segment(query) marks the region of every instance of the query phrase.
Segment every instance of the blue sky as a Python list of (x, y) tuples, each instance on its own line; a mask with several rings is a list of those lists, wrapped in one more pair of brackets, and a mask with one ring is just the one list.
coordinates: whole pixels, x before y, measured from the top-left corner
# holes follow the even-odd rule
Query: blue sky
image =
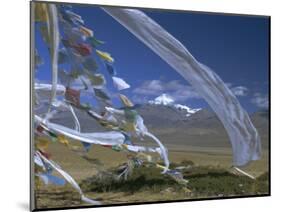
[[(250, 112), (266, 108), (268, 104), (268, 66), (269, 62), (268, 51), (269, 46), (268, 39), (269, 19), (261, 17), (253, 17), (227, 16), (215, 14), (211, 14), (180, 12), (142, 10), (149, 16), (157, 22), (187, 47), (187, 48), (197, 60), (213, 69), (230, 87), (236, 95), (243, 107)], [(114, 66), (119, 76), (126, 80), (131, 86), (131, 88), (123, 92), (136, 102), (142, 103), (147, 101), (153, 99), (163, 93), (167, 93), (175, 98), (176, 102), (187, 105), (194, 108), (208, 107), (207, 103), (194, 91), (190, 85), (167, 64), (133, 35), (100, 8), (91, 6), (76, 5), (72, 7), (72, 11), (82, 16), (86, 26), (94, 31), (95, 37), (106, 42), (100, 49), (109, 52), (115, 59)], [(36, 30), (36, 47), (40, 55), (44, 60), (44, 64), (40, 66), (36, 74), (36, 79), (42, 81), (50, 81), (51, 77), (50, 64), (48, 52), (45, 44)], [(108, 76), (106, 76), (108, 84), (107, 88), (112, 93), (116, 92)], [(105, 74), (105, 70), (101, 69), (100, 71)]]

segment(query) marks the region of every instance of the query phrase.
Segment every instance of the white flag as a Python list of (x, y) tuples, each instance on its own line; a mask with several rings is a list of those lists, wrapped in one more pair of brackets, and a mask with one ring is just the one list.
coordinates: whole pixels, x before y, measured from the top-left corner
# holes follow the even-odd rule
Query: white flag
[(130, 88), (130, 85), (121, 78), (117, 77), (112, 77), (114, 85), (118, 90), (122, 90)]
[(190, 83), (196, 90), (208, 103), (215, 112), (223, 124), (229, 136), (232, 145), (233, 155), (233, 164), (236, 166), (241, 166), (245, 165), (252, 160), (256, 160), (260, 158), (261, 154), (261, 147), (260, 138), (247, 113), (241, 106), (236, 97), (224, 83), (217, 74), (204, 65), (198, 62), (180, 42), (154, 21), (142, 12), (138, 10), (132, 9), (109, 8), (103, 8), (103, 9), (158, 55), (172, 67)]

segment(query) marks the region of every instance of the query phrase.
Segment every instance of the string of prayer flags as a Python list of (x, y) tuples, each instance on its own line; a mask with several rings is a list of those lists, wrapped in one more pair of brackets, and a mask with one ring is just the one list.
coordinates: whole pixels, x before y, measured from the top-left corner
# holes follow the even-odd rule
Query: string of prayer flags
[[(166, 165), (160, 168), (168, 171), (169, 163), (166, 149), (162, 144), (153, 134), (149, 133), (142, 118), (135, 109), (136, 107), (130, 99), (123, 94), (119, 94), (120, 99), (124, 107), (122, 108), (113, 108), (110, 97), (106, 90), (106, 80), (104, 75), (100, 73), (98, 65), (92, 54), (94, 50), (101, 61), (105, 64), (105, 68), (112, 79), (114, 87), (119, 91), (130, 88), (130, 85), (123, 79), (116, 76), (116, 72), (113, 66), (114, 58), (107, 52), (95, 49), (105, 43), (94, 37), (94, 32), (85, 26), (81, 16), (71, 11), (71, 7), (64, 5), (57, 5), (54, 9), (59, 8), (58, 13), (59, 18), (55, 17), (57, 24), (63, 32), (58, 37), (63, 46), (60, 50), (56, 49), (58, 54), (56, 59), (60, 68), (58, 72), (58, 76), (63, 88), (63, 94), (50, 103), (50, 111), (43, 117), (37, 114), (34, 117), (36, 128), (36, 151), (34, 157), (34, 162), (44, 169), (35, 174), (46, 184), (65, 185), (66, 181), (72, 185), (81, 195), (81, 200), (93, 204), (100, 204), (100, 202), (85, 197), (80, 187), (70, 175), (64, 171), (53, 161), (49, 160), (50, 156), (46, 150), (51, 140), (67, 146), (74, 140), (80, 141), (84, 149), (86, 154), (90, 149), (93, 144), (110, 147), (113, 151), (122, 151), (128, 153), (136, 153), (129, 157), (127, 164), (123, 168), (118, 176), (126, 178), (133, 170), (133, 168), (142, 165), (144, 159), (137, 156), (141, 152), (158, 153)], [(85, 110), (89, 116), (93, 117), (100, 125), (104, 127), (108, 131), (102, 132), (81, 132), (80, 122), (76, 114), (76, 110)], [(75, 129), (69, 128), (63, 125), (52, 122), (52, 118), (60, 109), (66, 110), (71, 113), (75, 124)], [(155, 147), (137, 146), (132, 143), (132, 136), (142, 139), (145, 135), (155, 141), (159, 147)], [(52, 80), (53, 84), (43, 87), (46, 93), (44, 101), (40, 99), (39, 104), (45, 105), (47, 97), (59, 91), (59, 85), (57, 85), (56, 80)], [(93, 93), (97, 101), (97, 108), (88, 104), (81, 102), (85, 99), (80, 98), (82, 90)], [(44, 41), (48, 44), (50, 49), (54, 47), (54, 43), (49, 41), (54, 39), (54, 35), (49, 35), (49, 28), (42, 24), (41, 33)], [(64, 180), (51, 174), (54, 169), (64, 177)], [(38, 20), (44, 20), (44, 14), (40, 14)], [(84, 89), (77, 90), (77, 82), (79, 87), (83, 85)], [(147, 156), (149, 163), (154, 162)], [(35, 86), (36, 90), (41, 91), (40, 88)], [(39, 8), (39, 11), (44, 11), (44, 8)], [(75, 111), (72, 106), (75, 106)], [(59, 33), (57, 28), (56, 32)]]

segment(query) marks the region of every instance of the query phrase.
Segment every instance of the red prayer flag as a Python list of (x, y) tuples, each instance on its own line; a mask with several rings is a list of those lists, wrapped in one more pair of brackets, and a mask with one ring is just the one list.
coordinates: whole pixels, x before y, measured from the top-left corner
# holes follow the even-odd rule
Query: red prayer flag
[(73, 46), (74, 49), (82, 56), (87, 56), (91, 54), (92, 50), (91, 46), (83, 43), (82, 44), (74, 45)]
[(67, 100), (72, 104), (76, 106), (80, 106), (80, 92), (79, 90), (75, 90), (68, 87), (66, 89), (65, 96), (66, 100)]

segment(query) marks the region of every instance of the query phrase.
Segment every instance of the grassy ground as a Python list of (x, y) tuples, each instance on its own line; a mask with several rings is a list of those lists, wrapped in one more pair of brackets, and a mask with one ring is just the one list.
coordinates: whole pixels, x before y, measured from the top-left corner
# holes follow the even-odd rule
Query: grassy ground
[[(102, 181), (97, 178), (97, 168), (102, 168), (103, 170), (114, 169), (127, 160), (125, 153), (115, 152), (110, 149), (104, 147), (94, 146), (86, 157), (81, 157), (80, 154), (81, 147), (78, 142), (74, 151), (71, 151), (66, 147), (60, 144), (54, 143), (49, 146), (49, 152), (52, 153), (52, 159), (59, 163), (63, 169), (73, 176), (79, 183), (86, 195), (96, 200), (100, 200), (105, 204), (111, 204), (141, 202), (173, 200), (232, 196), (255, 195), (264, 194), (268, 193), (268, 154), (265, 149), (262, 159), (249, 165), (245, 170), (257, 177), (257, 180), (252, 180), (246, 177), (234, 175), (230, 172), (231, 160), (231, 150), (227, 148), (194, 147), (190, 146), (172, 145), (168, 145), (169, 151), (169, 156), (172, 166), (181, 166), (187, 163), (191, 164), (190, 168), (183, 172), (184, 178), (190, 181), (186, 186), (181, 186), (169, 177), (161, 174), (159, 169), (152, 167), (141, 167), (136, 169), (127, 181), (116, 182), (109, 177), (103, 179)], [(46, 186), (38, 182), (36, 192), (36, 200), (37, 208), (76, 206), (83, 205), (78, 194), (69, 185), (62, 187)]]

